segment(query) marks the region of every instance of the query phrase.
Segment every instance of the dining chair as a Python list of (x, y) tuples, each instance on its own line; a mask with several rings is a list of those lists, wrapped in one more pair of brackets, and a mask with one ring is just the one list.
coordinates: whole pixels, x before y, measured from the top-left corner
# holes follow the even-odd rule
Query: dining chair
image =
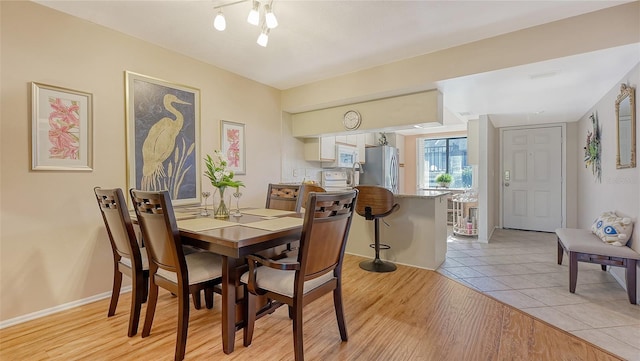
[(108, 313), (108, 317), (114, 316), (120, 295), (123, 273), (132, 279), (132, 292), (128, 332), (129, 337), (134, 336), (137, 332), (142, 303), (146, 301), (148, 292), (149, 266), (145, 249), (139, 246), (123, 193), (120, 188), (110, 189), (103, 189), (95, 186), (94, 192), (108, 235), (113, 255), (114, 269), (112, 293)]
[(296, 259), (285, 259), (281, 261), (265, 258), (259, 255), (247, 255), (249, 270), (239, 278), (246, 285), (244, 295), (245, 305), (244, 310), (246, 323), (243, 336), (243, 342), (245, 346), (251, 345), (257, 314), (257, 296), (264, 296), (276, 302), (273, 307), (288, 305), (293, 321), (293, 336), (295, 361), (304, 360), (303, 335), (303, 307), (327, 293), (333, 292), (334, 307), (341, 340), (346, 342), (348, 338), (342, 300), (342, 265), (346, 243), (358, 194), (357, 189), (352, 191), (331, 193), (310, 193), (304, 218), (299, 251)]
[[(278, 184), (270, 183), (268, 187), (265, 208), (287, 211), (300, 212), (302, 198), (299, 197), (301, 189), (301, 185), (285, 184)], [(286, 245), (278, 246), (260, 253), (265, 257), (275, 257), (277, 256), (286, 257), (286, 253), (292, 250), (292, 244), (288, 244)]]
[(381, 219), (389, 215), (399, 209), (399, 204), (395, 203), (394, 194), (389, 190), (381, 186), (367, 185), (360, 185), (355, 187), (359, 192), (359, 201), (356, 208), (356, 213), (369, 221), (374, 220), (374, 243), (369, 246), (375, 249), (375, 258), (372, 260), (362, 261), (359, 265), (362, 269), (373, 272), (391, 272), (396, 270), (396, 265), (391, 262), (380, 260), (380, 249), (390, 249), (389, 245), (380, 243), (380, 230), (379, 223)]
[(213, 306), (213, 298), (214, 286), (221, 283), (222, 269), (222, 262), (220, 256), (210, 252), (196, 252), (185, 255), (182, 246), (182, 242), (177, 225), (170, 197), (167, 191), (149, 192), (131, 189), (130, 194), (146, 246), (149, 262), (149, 299), (142, 334), (143, 338), (149, 336), (156, 308), (159, 286), (178, 296), (178, 325), (175, 355), (175, 360), (182, 360), (185, 354), (189, 315), (189, 294), (204, 290), (206, 307), (210, 310)]
[(301, 199), (299, 196), (301, 185), (275, 184), (272, 183), (268, 185), (266, 204), (265, 208), (299, 212), (301, 205)]
[[(324, 188), (318, 185), (314, 184), (303, 184), (299, 193), (300, 200), (300, 209), (295, 211), (299, 213), (304, 211), (309, 198), (309, 194), (312, 192), (323, 193), (327, 191)], [(287, 248), (285, 252), (287, 257), (294, 257), (297, 255), (297, 251), (299, 247), (299, 241), (295, 241), (287, 244), (286, 246)]]

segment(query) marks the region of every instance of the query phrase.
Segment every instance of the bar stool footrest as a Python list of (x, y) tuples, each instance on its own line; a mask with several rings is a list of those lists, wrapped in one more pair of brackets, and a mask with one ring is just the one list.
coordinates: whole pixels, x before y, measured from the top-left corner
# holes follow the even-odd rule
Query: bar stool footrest
[[(387, 250), (391, 248), (389, 245), (385, 244), (379, 244), (379, 250)], [(376, 245), (373, 243), (368, 246), (371, 248), (376, 248)]]

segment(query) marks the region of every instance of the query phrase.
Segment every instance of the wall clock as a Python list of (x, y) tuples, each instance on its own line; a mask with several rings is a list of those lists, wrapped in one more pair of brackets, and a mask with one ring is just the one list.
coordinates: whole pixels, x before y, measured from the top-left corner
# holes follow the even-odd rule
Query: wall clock
[(361, 122), (361, 117), (360, 113), (354, 110), (349, 110), (344, 114), (343, 119), (343, 124), (346, 130), (354, 130), (358, 128), (360, 126)]

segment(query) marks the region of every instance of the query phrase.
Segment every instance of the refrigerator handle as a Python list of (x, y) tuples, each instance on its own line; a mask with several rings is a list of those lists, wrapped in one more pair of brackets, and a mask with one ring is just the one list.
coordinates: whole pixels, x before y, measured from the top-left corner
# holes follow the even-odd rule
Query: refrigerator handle
[(394, 193), (398, 193), (399, 191), (398, 182), (398, 178), (399, 166), (397, 156), (396, 154), (392, 154), (391, 159), (391, 168), (392, 172), (391, 177), (391, 187)]

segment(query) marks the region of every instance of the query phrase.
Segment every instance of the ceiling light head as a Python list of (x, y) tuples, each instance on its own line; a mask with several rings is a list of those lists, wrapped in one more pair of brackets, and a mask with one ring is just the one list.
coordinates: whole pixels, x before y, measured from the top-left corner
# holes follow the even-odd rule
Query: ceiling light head
[(272, 9), (271, 5), (267, 4), (265, 6), (265, 18), (266, 26), (270, 29), (276, 28), (278, 26), (278, 22)]
[(269, 29), (267, 28), (261, 32), (257, 40), (257, 44), (261, 46), (266, 47), (268, 42)]
[(226, 22), (222, 9), (219, 9), (217, 14), (214, 20), (214, 28), (219, 31), (224, 31), (226, 28)]
[(250, 12), (246, 21), (252, 25), (258, 26), (259, 24), (260, 17), (259, 8), (259, 3), (257, 0), (253, 0), (252, 10)]

